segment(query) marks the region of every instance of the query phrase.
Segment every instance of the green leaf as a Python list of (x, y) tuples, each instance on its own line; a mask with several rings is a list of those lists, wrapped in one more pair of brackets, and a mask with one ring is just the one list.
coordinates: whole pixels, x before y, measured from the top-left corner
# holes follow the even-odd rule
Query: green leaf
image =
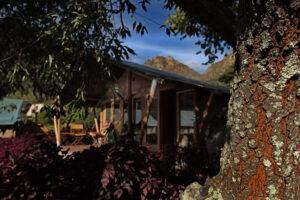
[(58, 16), (58, 14), (51, 14), (51, 17), (57, 18)]
[(52, 55), (49, 54), (48, 56), (49, 58), (49, 66), (53, 66), (52, 65), (53, 58)]

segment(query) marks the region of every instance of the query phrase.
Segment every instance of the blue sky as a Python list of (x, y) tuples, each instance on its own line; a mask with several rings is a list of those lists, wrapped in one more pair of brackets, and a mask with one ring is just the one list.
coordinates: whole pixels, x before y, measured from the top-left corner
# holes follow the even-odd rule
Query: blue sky
[[(175, 36), (171, 35), (170, 37), (166, 34), (164, 29), (160, 28), (168, 18), (168, 15), (172, 13), (168, 9), (163, 9), (164, 1), (162, 0), (152, 0), (150, 5), (147, 6), (147, 12), (145, 12), (140, 8), (137, 9), (137, 13), (136, 17), (143, 22), (146, 26), (148, 30), (148, 34), (141, 36), (132, 31), (132, 37), (125, 40), (125, 45), (135, 50), (137, 56), (130, 56), (130, 61), (142, 64), (144, 63), (146, 59), (151, 59), (155, 56), (165, 56), (163, 57), (172, 56), (177, 60), (189, 66), (194, 69), (200, 73), (204, 73), (208, 65), (204, 65), (200, 64), (208, 61), (204, 54), (200, 54), (196, 55), (196, 52), (200, 50), (200, 47), (195, 45), (197, 38), (186, 38), (180, 41), (180, 36)], [(127, 18), (127, 23), (131, 28), (133, 19)], [(220, 55), (218, 61), (224, 57)]]

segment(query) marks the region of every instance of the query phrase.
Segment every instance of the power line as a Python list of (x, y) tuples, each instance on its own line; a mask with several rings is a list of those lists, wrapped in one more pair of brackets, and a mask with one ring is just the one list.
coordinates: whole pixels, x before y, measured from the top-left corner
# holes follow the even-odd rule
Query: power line
[(161, 26), (161, 24), (156, 21), (152, 19), (137, 12), (136, 11), (136, 15), (141, 17), (145, 19), (145, 20), (149, 20), (148, 21), (153, 23), (154, 24), (159, 25), (157, 26)]

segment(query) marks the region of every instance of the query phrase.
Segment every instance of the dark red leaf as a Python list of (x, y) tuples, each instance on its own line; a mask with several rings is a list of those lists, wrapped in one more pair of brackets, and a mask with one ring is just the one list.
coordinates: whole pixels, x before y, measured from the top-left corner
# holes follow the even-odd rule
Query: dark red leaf
[(118, 200), (122, 195), (123, 193), (123, 190), (121, 189), (116, 190), (114, 193), (114, 197), (115, 195)]

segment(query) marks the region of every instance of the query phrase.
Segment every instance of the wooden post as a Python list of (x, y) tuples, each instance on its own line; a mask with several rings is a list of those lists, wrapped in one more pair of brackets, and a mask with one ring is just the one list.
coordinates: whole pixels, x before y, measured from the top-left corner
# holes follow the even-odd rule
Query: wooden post
[(180, 122), (181, 124), (180, 117), (180, 94), (178, 93), (176, 93), (176, 128), (177, 132), (176, 139), (177, 145), (179, 144), (180, 140)]
[(202, 129), (206, 120), (208, 113), (208, 111), (210, 107), (212, 99), (213, 99), (214, 94), (211, 90), (209, 98), (206, 104), (206, 106), (203, 112), (202, 119), (199, 126), (199, 131), (200, 135), (202, 133)]
[(158, 102), (157, 106), (158, 104), (157, 113), (157, 117), (158, 125), (157, 132), (158, 130), (157, 134), (159, 135), (157, 135), (158, 139), (158, 149), (161, 149), (161, 136), (162, 138), (161, 129), (161, 111), (160, 113), (161, 109), (161, 105), (160, 100), (161, 100), (160, 96), (161, 92), (159, 91), (158, 90), (158, 95), (157, 99), (158, 97), (157, 102)]
[(96, 132), (99, 132), (99, 128), (97, 119), (98, 118), (94, 117), (94, 121), (96, 130)]
[(103, 128), (103, 120), (104, 122), (103, 114), (104, 108), (105, 107), (101, 106), (100, 117), (100, 127), (99, 132), (101, 132)]
[(144, 136), (146, 132), (147, 128), (147, 124), (150, 112), (150, 110), (155, 93), (156, 88), (157, 84), (157, 79), (152, 79), (149, 95), (149, 99), (147, 99), (145, 114), (142, 120), (141, 129), (140, 141), (140, 145), (142, 145)]
[[(56, 138), (56, 142), (58, 147), (60, 146), (60, 135), (59, 128), (60, 128), (58, 124), (59, 124), (58, 121), (60, 122), (59, 116), (58, 119), (56, 115), (53, 116), (54, 130)], [(60, 114), (60, 110), (59, 106), (60, 102), (59, 97), (58, 95), (56, 99), (55, 97), (54, 104), (56, 104), (56, 108), (54, 109), (57, 109)]]
[(58, 131), (57, 124), (57, 119), (56, 115), (54, 115), (53, 120), (54, 126), (54, 130), (56, 138), (56, 141), (58, 141), (58, 133), (57, 129)]
[(195, 87), (194, 90), (193, 100), (194, 108), (195, 119), (194, 126), (194, 135), (193, 133), (194, 141), (195, 141), (194, 144), (196, 146), (198, 146), (199, 142), (199, 132), (200, 116), (200, 106), (199, 108), (200, 100), (200, 96), (199, 89)]
[(59, 95), (58, 97), (58, 101), (57, 102), (58, 108), (58, 112), (57, 127), (57, 146), (59, 147), (61, 144), (61, 103)]
[(96, 114), (95, 108), (93, 108), (94, 120), (96, 131), (97, 132), (99, 132), (99, 128), (97, 119)]
[(104, 103), (103, 112), (102, 118), (103, 120), (103, 124), (102, 124), (104, 128), (104, 124), (106, 123), (106, 106)]
[(114, 100), (111, 101), (110, 115), (110, 123), (113, 123), (114, 121)]
[(124, 119), (124, 101), (122, 100), (120, 100), (119, 109), (120, 110), (119, 115), (119, 119), (115, 126), (116, 131), (119, 133), (121, 133), (122, 129), (123, 129)]
[(61, 144), (61, 120), (60, 115), (57, 120), (57, 146), (59, 147)]
[(128, 105), (127, 111), (128, 113), (128, 131), (131, 137), (133, 138), (134, 134), (133, 132), (132, 121), (132, 73), (129, 71), (127, 71), (127, 89)]

